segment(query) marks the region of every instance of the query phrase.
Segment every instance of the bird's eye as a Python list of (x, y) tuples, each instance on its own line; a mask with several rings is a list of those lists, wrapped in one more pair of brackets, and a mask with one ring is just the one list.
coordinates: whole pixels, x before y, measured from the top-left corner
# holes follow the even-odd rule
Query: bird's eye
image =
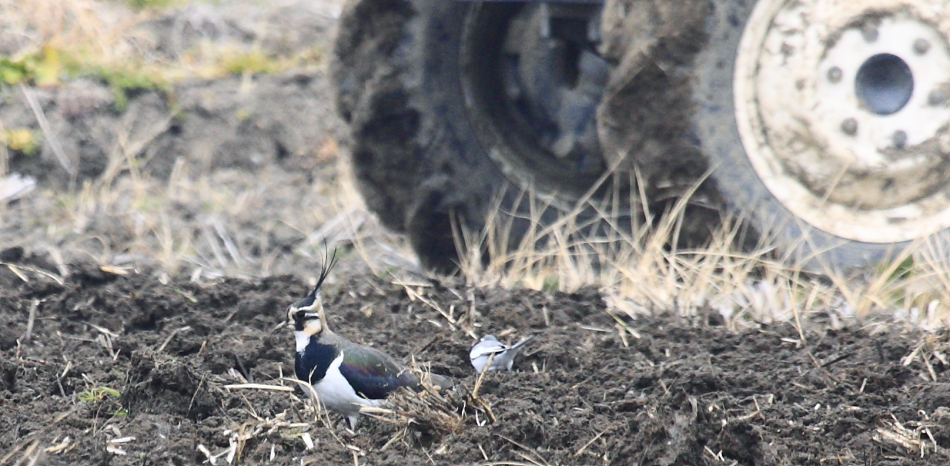
[(305, 319), (306, 315), (306, 311), (302, 310), (300, 310), (295, 313), (295, 320), (301, 320)]

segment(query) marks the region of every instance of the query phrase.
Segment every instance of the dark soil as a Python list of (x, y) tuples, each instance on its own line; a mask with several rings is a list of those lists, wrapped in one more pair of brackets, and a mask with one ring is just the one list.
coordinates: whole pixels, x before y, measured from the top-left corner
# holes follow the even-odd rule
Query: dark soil
[[(479, 391), (498, 419), (485, 425), (485, 414), (467, 408), (460, 431), (442, 435), (415, 430), (387, 445), (403, 428), (364, 417), (354, 435), (333, 415), (331, 427), (313, 418), (302, 398), (288, 392), (224, 388), (244, 380), (279, 385), (281, 374), (292, 374), (293, 342), (289, 330), (281, 325), (285, 306), (305, 293), (308, 285), (288, 276), (252, 281), (227, 280), (205, 285), (176, 280), (166, 285), (140, 275), (119, 276), (79, 267), (65, 284), (26, 269), (18, 269), (28, 283), (6, 268), (0, 271), (0, 448), (2, 465), (41, 455), (41, 464), (197, 464), (207, 460), (199, 445), (216, 455), (243, 432), (237, 464), (301, 464), (353, 464), (355, 455), (360, 464), (529, 464), (740, 464), (744, 465), (901, 464), (947, 464), (950, 433), (947, 418), (950, 396), (947, 367), (929, 354), (947, 338), (890, 332), (872, 335), (857, 328), (806, 334), (807, 346), (801, 348), (798, 330), (786, 323), (737, 334), (719, 326), (717, 319), (647, 318), (628, 323), (640, 338), (627, 333), (625, 346), (596, 289), (572, 294), (496, 289), (470, 289), (454, 282), (419, 279), (413, 289), (456, 318), (469, 309), (468, 292), (474, 293), (477, 333), (541, 333), (510, 373), (489, 373)], [(452, 329), (444, 316), (419, 299), (411, 300), (404, 287), (370, 276), (337, 277), (325, 287), (330, 324), (343, 336), (380, 348), (407, 363), (411, 357), (459, 380), (459, 390), (470, 390), (476, 380), (466, 355), (472, 338)], [(903, 364), (920, 343), (933, 372), (917, 357)], [(309, 433), (316, 447), (307, 451), (302, 432)], [(904, 447), (894, 440), (901, 431), (907, 435)], [(126, 443), (108, 443), (121, 437), (135, 437)], [(125, 456), (106, 449), (118, 446)]]

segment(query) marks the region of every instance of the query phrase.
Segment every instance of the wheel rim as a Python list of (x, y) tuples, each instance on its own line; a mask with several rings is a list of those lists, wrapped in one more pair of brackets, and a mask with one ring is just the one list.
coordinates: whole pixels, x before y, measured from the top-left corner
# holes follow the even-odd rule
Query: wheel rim
[(739, 45), (734, 83), (736, 117), (741, 139), (751, 164), (769, 191), (791, 212), (809, 224), (838, 237), (870, 243), (894, 243), (922, 238), (950, 227), (950, 18), (944, 13), (950, 9), (950, 1), (902, 0), (760, 0), (754, 9)]
[[(462, 36), (459, 78), (467, 109), (477, 136), (489, 156), (511, 180), (542, 195), (576, 198), (596, 184), (606, 169), (599, 145), (594, 117), (609, 71), (609, 65), (596, 54), (593, 46), (586, 47), (575, 37), (580, 33), (588, 36), (600, 30), (591, 27), (599, 16), (599, 7), (586, 5), (498, 4), (490, 2), (471, 7)], [(559, 28), (551, 27), (547, 37), (540, 37), (537, 32), (542, 12), (561, 22)]]

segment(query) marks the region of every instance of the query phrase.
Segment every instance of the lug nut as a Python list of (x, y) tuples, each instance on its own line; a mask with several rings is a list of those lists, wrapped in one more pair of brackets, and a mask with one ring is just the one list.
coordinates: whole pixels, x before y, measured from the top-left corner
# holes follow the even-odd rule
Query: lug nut
[(928, 104), (932, 106), (936, 106), (943, 105), (947, 100), (947, 94), (944, 90), (940, 89), (934, 89), (929, 93), (928, 98)]
[(842, 77), (842, 71), (839, 67), (835, 66), (828, 70), (827, 75), (828, 80), (833, 83), (836, 83), (840, 81)]
[(907, 141), (907, 133), (902, 130), (896, 130), (892, 137), (895, 147), (899, 148), (903, 148)]
[(843, 120), (841, 124), (841, 128), (844, 133), (852, 136), (856, 134), (858, 127), (857, 121), (853, 118), (848, 118)]
[(914, 41), (913, 48), (916, 53), (920, 55), (924, 54), (928, 51), (930, 47), (930, 42), (924, 39), (920, 38)]

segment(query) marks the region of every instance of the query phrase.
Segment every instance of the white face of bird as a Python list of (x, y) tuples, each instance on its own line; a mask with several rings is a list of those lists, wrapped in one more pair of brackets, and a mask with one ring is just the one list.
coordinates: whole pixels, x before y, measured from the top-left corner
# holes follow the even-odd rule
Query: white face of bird
[(328, 329), (320, 294), (321, 288), (336, 262), (336, 249), (334, 249), (332, 257), (327, 251), (327, 256), (321, 269), (320, 275), (313, 289), (307, 296), (291, 305), (287, 308), (287, 324), (292, 327), (299, 342), (305, 340), (311, 336), (320, 334), (323, 330)]
[(316, 335), (323, 331), (324, 327), (322, 316), (322, 301), (318, 293), (306, 297), (289, 306), (287, 310), (287, 323), (296, 332), (303, 332), (308, 336)]

